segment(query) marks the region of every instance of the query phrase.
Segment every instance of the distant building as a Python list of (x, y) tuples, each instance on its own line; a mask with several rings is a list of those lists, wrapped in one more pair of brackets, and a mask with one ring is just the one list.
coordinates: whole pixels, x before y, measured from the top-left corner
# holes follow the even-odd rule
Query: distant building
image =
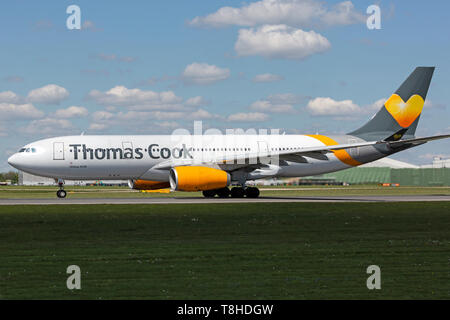
[[(43, 186), (57, 186), (55, 179), (38, 176), (19, 171), (19, 185), (34, 186), (42, 185)], [(65, 185), (74, 186), (97, 185), (127, 185), (127, 180), (107, 180), (103, 181), (97, 180), (85, 181), (79, 180), (81, 181), (71, 180), (65, 180)]]
[(325, 179), (325, 181), (331, 179), (334, 183), (351, 184), (397, 184), (401, 186), (450, 186), (450, 161), (436, 158), (431, 165), (422, 166), (418, 166), (404, 162), (388, 158), (384, 158), (379, 160), (353, 168), (325, 174), (319, 176), (302, 178), (299, 182), (309, 179)]
[(21, 185), (30, 185), (28, 186), (37, 185), (56, 185), (56, 183), (54, 179), (43, 177), (33, 175), (20, 171), (19, 172), (18, 184)]
[(450, 159), (444, 159), (440, 157), (434, 157), (433, 160), (432, 164), (426, 165), (422, 165), (421, 168), (450, 168)]
[(358, 167), (361, 168), (382, 168), (401, 169), (406, 169), (404, 168), (412, 169), (416, 169), (420, 168), (419, 166), (404, 162), (385, 157), (385, 158), (380, 159), (373, 162), (367, 163), (360, 166)]

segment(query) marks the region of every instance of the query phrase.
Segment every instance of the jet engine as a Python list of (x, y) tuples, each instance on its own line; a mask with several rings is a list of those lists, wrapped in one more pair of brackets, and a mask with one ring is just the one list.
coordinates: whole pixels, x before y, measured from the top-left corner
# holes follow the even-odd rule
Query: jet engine
[(167, 181), (159, 181), (141, 180), (137, 179), (139, 180), (130, 180), (129, 179), (128, 184), (131, 189), (140, 190), (155, 190), (167, 188), (170, 188), (170, 183)]
[(226, 187), (231, 184), (231, 178), (229, 174), (222, 170), (208, 167), (196, 166), (180, 166), (171, 169), (169, 175), (170, 185), (173, 190), (182, 191), (201, 191), (218, 189)]

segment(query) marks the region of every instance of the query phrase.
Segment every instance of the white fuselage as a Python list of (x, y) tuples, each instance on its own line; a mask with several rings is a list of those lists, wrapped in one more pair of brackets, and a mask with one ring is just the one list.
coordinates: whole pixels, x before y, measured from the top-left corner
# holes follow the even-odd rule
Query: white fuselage
[[(323, 146), (323, 142), (306, 135), (171, 135), (129, 136), (67, 136), (41, 140), (24, 146), (21, 151), (13, 155), (8, 161), (13, 167), (32, 174), (59, 179), (90, 180), (96, 179), (109, 180), (120, 180), (137, 179), (161, 181), (168, 181), (168, 170), (154, 169), (162, 163), (171, 162), (182, 163), (187, 160), (192, 164), (217, 166), (217, 159), (239, 157), (254, 154), (267, 157), (280, 151), (291, 150), (299, 150), (310, 147)], [(351, 166), (341, 161), (331, 152), (318, 160), (316, 156), (306, 157), (307, 162), (277, 161), (272, 160), (266, 165), (247, 172), (249, 180), (270, 177), (296, 177), (313, 175), (345, 169)], [(235, 167), (236, 170), (242, 167), (238, 162)]]

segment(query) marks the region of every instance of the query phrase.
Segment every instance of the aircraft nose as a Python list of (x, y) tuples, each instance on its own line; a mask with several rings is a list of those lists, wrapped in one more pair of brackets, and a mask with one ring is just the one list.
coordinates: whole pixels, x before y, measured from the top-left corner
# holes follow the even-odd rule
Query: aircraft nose
[(19, 169), (18, 167), (19, 165), (18, 156), (19, 155), (15, 154), (10, 157), (9, 156), (8, 163), (8, 164), (14, 167), (15, 168)]

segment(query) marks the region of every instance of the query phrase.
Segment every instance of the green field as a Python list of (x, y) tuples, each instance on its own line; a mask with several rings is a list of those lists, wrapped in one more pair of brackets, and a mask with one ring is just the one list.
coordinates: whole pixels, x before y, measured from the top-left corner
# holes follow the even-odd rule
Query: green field
[[(266, 196), (285, 196), (289, 197), (314, 196), (343, 196), (366, 195), (450, 195), (450, 187), (383, 187), (375, 185), (364, 185), (360, 186), (284, 186), (260, 187), (262, 197)], [(202, 192), (182, 192), (160, 193), (144, 193), (124, 187), (97, 187), (67, 186), (66, 189), (70, 198), (134, 198), (157, 197), (202, 197)], [(0, 199), (27, 198), (55, 198), (58, 188), (55, 186), (51, 187), (47, 186), (0, 186)]]
[[(119, 298), (156, 299), (371, 299), (393, 298), (398, 299), (450, 299), (450, 204), (446, 202), (423, 203), (308, 203), (171, 205), (14, 206), (0, 207), (0, 299), (115, 299)], [(82, 273), (82, 290), (70, 291), (66, 288), (66, 267), (73, 264), (80, 265)], [(382, 289), (369, 291), (366, 286), (366, 267), (374, 264), (380, 266)]]

